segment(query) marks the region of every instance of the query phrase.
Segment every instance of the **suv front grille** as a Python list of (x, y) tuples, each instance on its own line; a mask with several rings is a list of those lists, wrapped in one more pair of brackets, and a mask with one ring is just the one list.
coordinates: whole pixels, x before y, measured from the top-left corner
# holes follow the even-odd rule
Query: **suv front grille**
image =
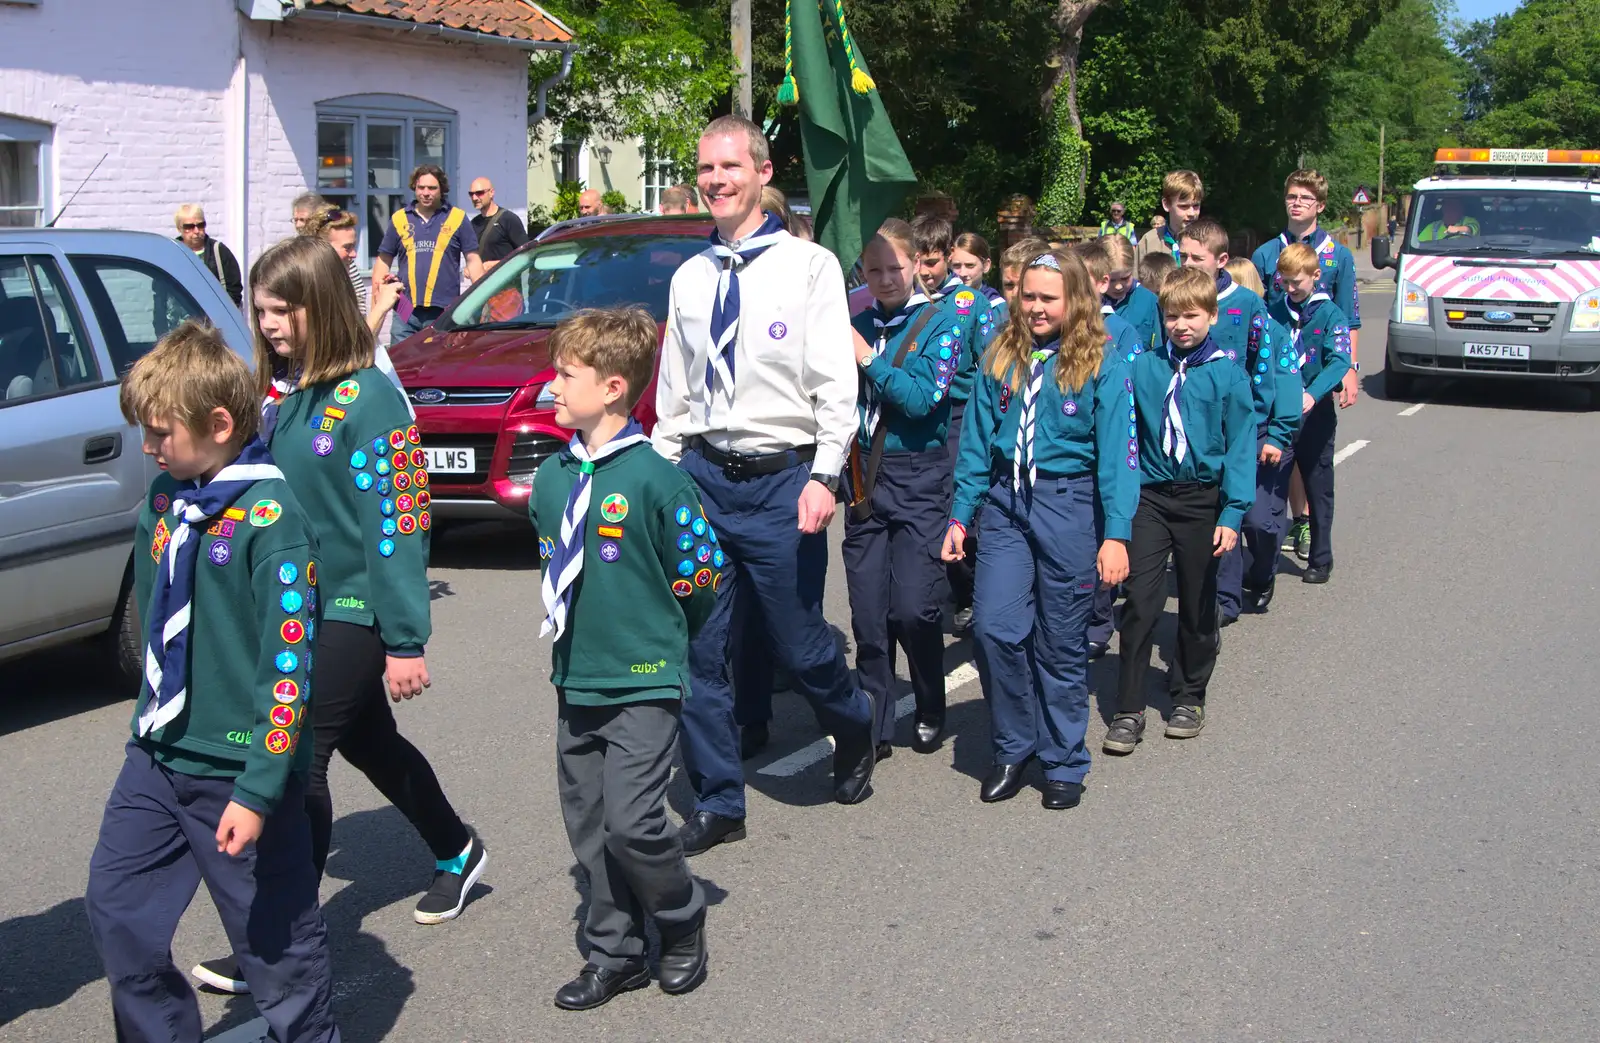
[[(414, 404), (428, 406), (450, 405), (455, 406), (474, 406), (503, 404), (509, 401), (517, 389), (513, 388), (425, 388), (408, 389), (408, 395)], [(437, 398), (437, 394), (442, 394), (444, 398)]]
[(559, 453), (566, 443), (558, 439), (542, 434), (531, 433), (517, 435), (512, 445), (508, 465), (508, 480), (519, 485), (531, 485), (537, 468), (548, 458)]
[[(1465, 312), (1462, 319), (1447, 319), (1447, 324), (1451, 329), (1512, 333), (1545, 333), (1555, 328), (1559, 305), (1553, 302), (1444, 298), (1442, 302), (1446, 310)], [(1514, 317), (1512, 321), (1501, 323), (1487, 322), (1483, 316), (1489, 311), (1510, 311)]]

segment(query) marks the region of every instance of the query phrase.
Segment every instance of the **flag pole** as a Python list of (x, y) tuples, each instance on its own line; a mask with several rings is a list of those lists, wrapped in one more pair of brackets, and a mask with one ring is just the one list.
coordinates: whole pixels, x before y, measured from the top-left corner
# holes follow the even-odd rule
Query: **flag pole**
[(733, 108), (734, 114), (748, 119), (752, 118), (753, 101), (751, 71), (751, 0), (732, 0), (730, 14), (731, 46), (736, 68), (736, 81), (733, 96)]

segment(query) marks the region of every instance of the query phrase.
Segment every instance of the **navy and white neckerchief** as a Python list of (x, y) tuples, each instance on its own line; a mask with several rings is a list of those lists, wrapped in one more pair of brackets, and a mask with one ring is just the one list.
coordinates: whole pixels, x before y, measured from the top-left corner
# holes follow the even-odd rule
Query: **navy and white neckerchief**
[(979, 289), (982, 294), (986, 297), (992, 307), (998, 307), (1006, 303), (1006, 300), (1003, 293), (999, 290), (986, 284), (982, 284)]
[(1301, 349), (1303, 327), (1318, 303), (1331, 300), (1328, 294), (1318, 291), (1311, 294), (1297, 307), (1293, 299), (1286, 294), (1284, 298), (1284, 304), (1290, 320), (1289, 325), (1292, 349), (1298, 357), (1298, 364), (1302, 369), (1306, 364), (1308, 353)]
[(717, 290), (712, 309), (709, 332), (711, 344), (706, 368), (707, 404), (708, 417), (719, 379), (729, 403), (733, 398), (735, 357), (740, 315), (739, 271), (789, 234), (777, 217), (770, 213), (765, 213), (763, 222), (752, 234), (732, 244), (726, 243), (715, 229), (710, 233), (710, 248), (720, 267)]
[(1225, 352), (1209, 336), (1188, 355), (1179, 356), (1175, 345), (1169, 340), (1166, 347), (1168, 358), (1177, 360), (1177, 367), (1169, 383), (1164, 402), (1164, 413), (1161, 427), (1163, 452), (1181, 464), (1187, 455), (1188, 443), (1181, 411), (1181, 390), (1187, 380), (1187, 369), (1227, 357)]
[(188, 641), (200, 539), (191, 539), (194, 527), (223, 513), (257, 481), (284, 477), (263, 442), (254, 438), (244, 446), (238, 457), (203, 486), (193, 482), (185, 483), (173, 497), (171, 508), (177, 520), (158, 560), (149, 609), (143, 672), (151, 692), (137, 719), (138, 735), (144, 736), (172, 721), (185, 707), (189, 664)]
[[(874, 359), (886, 351), (888, 340), (894, 330), (904, 325), (915, 313), (920, 306), (931, 302), (921, 290), (916, 290), (894, 314), (886, 318), (882, 304), (874, 299), (874, 310), (871, 316), (876, 332), (873, 348)], [(870, 440), (874, 434), (881, 415), (881, 407), (874, 384), (863, 376), (863, 396), (866, 407), (866, 436)]]
[(1115, 314), (1115, 305), (1109, 295), (1103, 295), (1101, 303), (1101, 315), (1107, 316)]
[(945, 281), (935, 290), (927, 296), (932, 302), (941, 300), (950, 293), (966, 288), (965, 282), (952, 272), (947, 274)]
[(1024, 388), (1013, 455), (1013, 491), (1020, 494), (1026, 489), (1031, 490), (1037, 478), (1035, 443), (1038, 398), (1042, 388), (1045, 368), (1059, 350), (1059, 336), (1042, 345), (1036, 345), (1031, 355), (1032, 364), (1027, 383)]
[(298, 385), (298, 374), (287, 376), (274, 376), (267, 390), (261, 409), (261, 418), (258, 437), (264, 445), (270, 443), (277, 424), (280, 406), (283, 399), (295, 391)]
[(541, 586), (542, 597), (547, 613), (540, 632), (541, 639), (553, 631), (558, 641), (565, 629), (574, 584), (582, 570), (584, 559), (584, 530), (587, 523), (593, 472), (596, 464), (634, 445), (650, 441), (638, 421), (631, 417), (623, 428), (591, 457), (580, 433), (573, 436), (567, 450), (581, 463), (578, 478), (569, 494), (553, 556), (545, 570)]
[(1219, 300), (1231, 293), (1236, 284), (1230, 273), (1224, 268), (1218, 268), (1215, 278), (1217, 296)]
[(1280, 247), (1298, 243), (1309, 245), (1318, 253), (1322, 252), (1323, 245), (1331, 238), (1328, 233), (1319, 226), (1303, 237), (1296, 237), (1287, 228), (1279, 235)]

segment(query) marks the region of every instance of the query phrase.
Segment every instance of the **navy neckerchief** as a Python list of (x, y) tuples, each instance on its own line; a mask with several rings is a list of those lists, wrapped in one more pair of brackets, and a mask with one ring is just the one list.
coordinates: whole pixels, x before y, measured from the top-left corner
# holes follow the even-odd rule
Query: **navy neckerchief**
[(991, 306), (998, 306), (1006, 302), (1003, 293), (997, 289), (983, 283), (980, 287), (980, 291), (988, 300)]
[(1035, 342), (1031, 355), (1031, 364), (1023, 394), (1013, 455), (1013, 490), (1019, 494), (1031, 489), (1037, 478), (1035, 446), (1037, 407), (1037, 399), (1042, 389), (1044, 371), (1050, 361), (1059, 351), (1059, 335), (1044, 343)]
[(937, 289), (928, 294), (928, 298), (933, 301), (939, 301), (952, 292), (965, 288), (965, 283), (952, 272), (947, 274), (947, 278)]
[(1181, 411), (1181, 390), (1187, 378), (1187, 369), (1228, 357), (1209, 335), (1202, 343), (1185, 355), (1179, 355), (1177, 347), (1168, 339), (1166, 353), (1170, 363), (1175, 361), (1176, 365), (1165, 396), (1161, 430), (1163, 452), (1181, 464), (1187, 454), (1188, 442)]
[(266, 446), (256, 437), (245, 445), (238, 456), (203, 486), (191, 481), (184, 484), (173, 497), (172, 508), (177, 521), (157, 563), (147, 622), (144, 674), (152, 694), (139, 713), (138, 733), (141, 737), (175, 719), (185, 706), (189, 665), (188, 642), (200, 541), (194, 527), (221, 514), (258, 481), (283, 477)]
[(1331, 236), (1319, 226), (1303, 237), (1296, 237), (1287, 229), (1280, 233), (1279, 240), (1282, 246), (1298, 243), (1309, 245), (1318, 253), (1322, 253), (1322, 246)]
[(649, 441), (637, 419), (630, 416), (624, 427), (591, 456), (580, 433), (574, 434), (567, 451), (580, 462), (579, 476), (569, 494), (553, 556), (545, 570), (541, 585), (542, 600), (548, 610), (540, 632), (541, 639), (553, 631), (558, 641), (565, 629), (574, 585), (583, 568), (584, 558), (584, 531), (587, 526), (592, 478), (596, 464), (637, 444)]
[(1304, 325), (1309, 322), (1321, 303), (1331, 301), (1330, 295), (1316, 290), (1307, 297), (1303, 303), (1297, 307), (1292, 298), (1285, 294), (1284, 301), (1285, 308), (1290, 320), (1289, 325), (1292, 347), (1298, 357), (1298, 365), (1303, 368), (1307, 360), (1307, 353), (1301, 350), (1300, 346)]
[(1230, 292), (1235, 283), (1230, 273), (1224, 268), (1219, 268), (1216, 274), (1216, 291), (1219, 300)]
[[(930, 303), (930, 299), (919, 289), (915, 290), (905, 303), (897, 310), (890, 314), (876, 298), (871, 316), (876, 332), (873, 347), (874, 357), (884, 354), (888, 341), (894, 330), (904, 325), (922, 305)], [(866, 434), (869, 439), (873, 436), (881, 416), (881, 407), (874, 384), (862, 375), (862, 387), (865, 410)]]
[(709, 331), (711, 344), (705, 373), (708, 414), (719, 375), (726, 395), (731, 402), (734, 383), (735, 353), (740, 315), (739, 272), (788, 234), (777, 217), (767, 211), (760, 226), (750, 236), (729, 245), (715, 228), (709, 235), (710, 247), (719, 264), (719, 282), (712, 309)]

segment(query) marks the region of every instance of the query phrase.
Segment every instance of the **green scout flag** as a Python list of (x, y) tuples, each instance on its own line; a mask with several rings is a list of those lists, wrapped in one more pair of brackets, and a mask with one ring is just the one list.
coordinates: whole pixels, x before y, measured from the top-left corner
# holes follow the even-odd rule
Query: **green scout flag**
[(786, 0), (785, 78), (777, 96), (782, 104), (798, 104), (805, 173), (817, 241), (835, 254), (847, 272), (884, 219), (892, 216), (917, 180), (846, 23), (841, 0)]

